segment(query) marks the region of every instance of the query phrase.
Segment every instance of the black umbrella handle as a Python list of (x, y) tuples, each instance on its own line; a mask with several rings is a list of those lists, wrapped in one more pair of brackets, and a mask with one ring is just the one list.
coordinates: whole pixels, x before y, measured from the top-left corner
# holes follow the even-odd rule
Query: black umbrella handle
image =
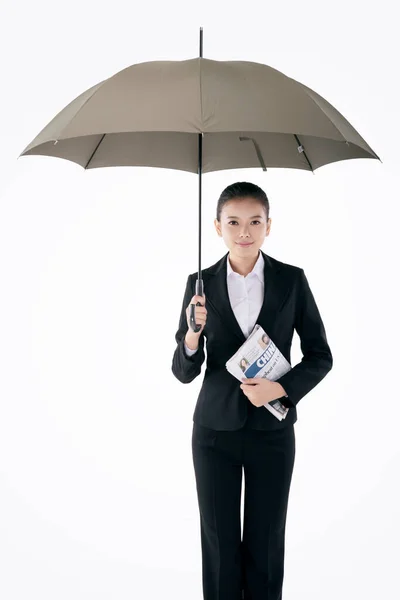
[[(189, 319), (190, 327), (195, 333), (199, 332), (201, 328), (201, 324), (196, 324), (195, 317), (195, 306), (201, 306), (202, 306), (201, 302), (197, 302), (196, 305), (193, 303), (190, 304), (190, 308)], [(203, 279), (197, 279), (196, 282), (195, 295), (203, 296), (204, 294)]]

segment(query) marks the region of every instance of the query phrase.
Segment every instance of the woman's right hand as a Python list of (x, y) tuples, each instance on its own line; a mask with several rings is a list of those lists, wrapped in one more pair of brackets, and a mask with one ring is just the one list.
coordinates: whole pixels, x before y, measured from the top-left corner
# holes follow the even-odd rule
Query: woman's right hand
[[(202, 296), (196, 295), (192, 297), (192, 298), (187, 308), (186, 309), (186, 313), (188, 329), (192, 336), (196, 336), (200, 337), (206, 323), (207, 317), (207, 310), (205, 307), (205, 303), (206, 299), (205, 295)], [(200, 331), (195, 332), (191, 329), (190, 324), (190, 304), (195, 304), (195, 320), (196, 324), (201, 325)], [(201, 306), (196, 306), (197, 302), (201, 302)]]

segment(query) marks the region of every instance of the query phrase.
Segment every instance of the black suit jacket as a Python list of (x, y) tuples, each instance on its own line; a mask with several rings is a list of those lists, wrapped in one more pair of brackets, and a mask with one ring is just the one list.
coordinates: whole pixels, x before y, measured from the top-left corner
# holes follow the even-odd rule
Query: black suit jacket
[(279, 429), (297, 422), (296, 404), (323, 379), (332, 367), (332, 356), (321, 317), (303, 269), (278, 261), (261, 251), (264, 259), (264, 299), (257, 321), (289, 362), (294, 328), (299, 335), (303, 357), (301, 361), (279, 379), (289, 397), (280, 399), (290, 409), (286, 417), (281, 422), (263, 406), (255, 407), (240, 388), (240, 382), (226, 370), (225, 363), (238, 349), (246, 339), (236, 319), (230, 303), (227, 284), (227, 267), (228, 253), (216, 263), (202, 271), (207, 312), (207, 321), (200, 337), (198, 351), (189, 357), (184, 350), (184, 340), (187, 330), (186, 309), (195, 293), (196, 272), (188, 276), (178, 328), (175, 338), (177, 343), (172, 362), (172, 372), (181, 383), (191, 383), (200, 373), (205, 358), (204, 341), (206, 337), (207, 364), (204, 377), (193, 415), (193, 422), (217, 430), (236, 430), (241, 428), (247, 419), (249, 428), (261, 430)]

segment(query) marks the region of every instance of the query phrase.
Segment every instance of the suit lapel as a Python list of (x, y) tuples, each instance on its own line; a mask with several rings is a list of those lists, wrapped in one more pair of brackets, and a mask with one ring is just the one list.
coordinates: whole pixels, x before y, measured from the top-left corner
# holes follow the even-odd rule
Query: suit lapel
[[(227, 281), (227, 268), (228, 252), (223, 258), (214, 265), (208, 269), (208, 277), (204, 281), (204, 289), (206, 297), (206, 302), (210, 304), (226, 327), (227, 331), (231, 332), (243, 343), (246, 339), (237, 321), (229, 300)], [(283, 277), (279, 264), (271, 259), (268, 255), (261, 251), (264, 259), (264, 297), (261, 309), (255, 323), (260, 324), (269, 336), (273, 327), (276, 315), (286, 296), (289, 290), (287, 279)]]

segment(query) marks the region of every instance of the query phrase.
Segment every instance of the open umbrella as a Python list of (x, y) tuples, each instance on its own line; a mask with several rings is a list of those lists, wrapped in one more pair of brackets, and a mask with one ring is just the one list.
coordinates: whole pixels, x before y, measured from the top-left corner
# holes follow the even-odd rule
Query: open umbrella
[[(115, 166), (141, 166), (160, 167), (198, 173), (199, 187), (199, 239), (198, 278), (196, 282), (196, 295), (203, 295), (203, 281), (201, 277), (201, 223), (202, 173), (225, 169), (281, 167), (303, 169), (312, 172), (324, 165), (337, 161), (356, 158), (379, 158), (347, 120), (327, 101), (305, 85), (264, 64), (246, 61), (217, 61), (203, 58), (203, 29), (200, 28), (200, 58), (178, 61), (151, 61), (132, 65), (90, 88), (76, 98), (55, 116), (24, 150), (20, 155), (42, 155), (63, 158), (77, 163), (85, 169)], [(195, 322), (195, 305), (191, 304), (190, 325), (195, 332), (202, 327)]]

